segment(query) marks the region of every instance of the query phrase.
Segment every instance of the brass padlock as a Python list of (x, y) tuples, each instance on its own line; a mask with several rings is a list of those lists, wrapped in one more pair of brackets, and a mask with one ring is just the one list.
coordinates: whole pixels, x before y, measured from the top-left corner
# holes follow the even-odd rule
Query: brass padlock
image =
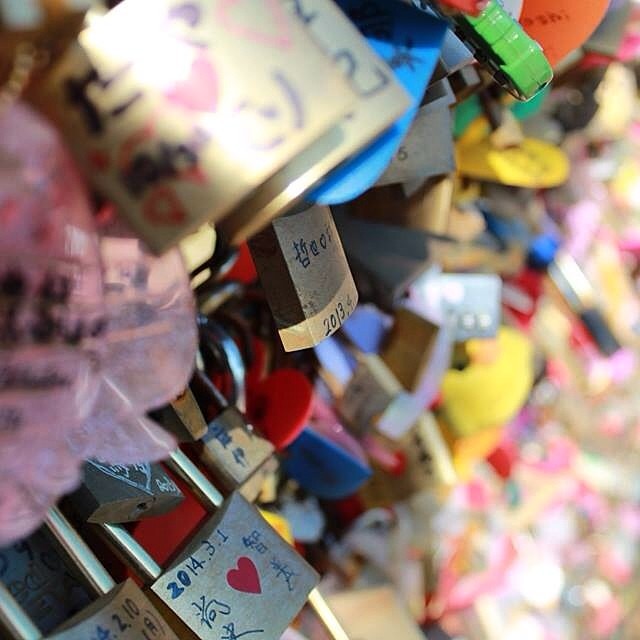
[(453, 174), (429, 178), (417, 186), (412, 183), (394, 184), (370, 190), (350, 203), (350, 211), (357, 217), (373, 221), (406, 227), (436, 234), (447, 234), (454, 193), (455, 180)]
[(83, 521), (102, 523), (102, 522), (119, 523), (135, 521), (145, 517), (156, 516), (172, 510), (183, 500), (183, 494), (159, 463), (141, 463), (128, 465), (108, 464), (93, 460), (88, 460), (84, 467), (84, 476), (82, 484), (69, 498), (75, 510)]
[(337, 231), (329, 207), (314, 206), (309, 209), (281, 217), (273, 221), (270, 226), (249, 240), (249, 247), (257, 269), (285, 351), (293, 351), (312, 347), (338, 330), (351, 314), (357, 305), (358, 293)]
[(207, 431), (207, 424), (200, 409), (191, 389), (187, 387), (182, 394), (165, 406), (150, 412), (151, 417), (174, 435), (179, 442), (192, 442), (203, 437)]
[(348, 427), (357, 435), (362, 436), (371, 430), (389, 408), (395, 398), (403, 391), (402, 386), (398, 380), (378, 355), (373, 353), (365, 354), (359, 353), (357, 357), (358, 364), (352, 377), (345, 386), (343, 393), (337, 404), (339, 412)]
[(223, 485), (225, 490), (233, 491), (245, 485), (273, 455), (274, 447), (269, 441), (261, 437), (247, 421), (237, 406), (229, 404), (226, 399), (204, 372), (196, 371), (192, 379), (192, 388), (196, 397), (207, 414), (212, 405), (218, 413), (208, 424), (207, 432), (198, 442), (194, 443), (193, 449), (200, 461)]
[(247, 240), (261, 229), (272, 219), (302, 199), (305, 193), (336, 167), (353, 156), (401, 117), (410, 104), (410, 98), (385, 61), (376, 54), (356, 27), (331, 0), (286, 0), (282, 5), (303, 25), (314, 40), (335, 63), (337, 69), (342, 72), (358, 99), (348, 115), (341, 119), (333, 129), (296, 158), (284, 169), (276, 174), (218, 225), (221, 234), (233, 245)]
[(386, 339), (380, 356), (402, 385), (407, 391), (416, 392), (428, 366), (439, 327), (410, 309), (403, 307), (398, 307), (394, 315), (394, 323)]
[(399, 439), (393, 440), (380, 435), (375, 435), (389, 449), (400, 456), (402, 469), (390, 471), (384, 468), (373, 459), (372, 463), (373, 475), (359, 492), (367, 508), (384, 507), (406, 500), (422, 490), (453, 486), (456, 481), (456, 473), (447, 443), (432, 413), (425, 412), (418, 419), (415, 425)]
[[(280, 2), (245, 4), (199, 0), (188, 2), (128, 0), (101, 17), (90, 21), (68, 53), (41, 85), (38, 103), (63, 130), (73, 151), (94, 187), (111, 200), (153, 251), (159, 254), (208, 221), (216, 222), (232, 214), (233, 210), (331, 130), (354, 108), (359, 99), (333, 61), (319, 48), (299, 20), (289, 15)], [(149, 29), (134, 32), (127, 26), (144, 23)], [(177, 57), (183, 62), (178, 68), (170, 63)], [(286, 184), (275, 195), (285, 196)]]
[(46, 634), (90, 603), (91, 596), (79, 578), (67, 564), (42, 527), (26, 538), (0, 550), (0, 584), (4, 584), (9, 592), (40, 632)]
[(277, 640), (303, 605), (318, 580), (317, 574), (264, 519), (256, 509), (236, 491), (224, 501), (217, 490), (183, 453), (176, 451), (167, 463), (187, 482), (209, 510), (216, 509), (164, 571), (122, 526), (103, 524), (102, 529), (109, 543), (151, 589), (160, 606), (173, 612), (178, 619), (173, 619), (172, 624), (181, 638), (199, 638), (203, 640), (236, 639), (246, 635), (267, 640)]

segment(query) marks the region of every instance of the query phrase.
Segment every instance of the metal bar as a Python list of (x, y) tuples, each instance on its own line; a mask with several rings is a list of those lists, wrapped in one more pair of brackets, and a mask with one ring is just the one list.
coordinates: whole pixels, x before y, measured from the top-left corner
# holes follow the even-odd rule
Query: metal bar
[(309, 595), (308, 601), (310, 605), (326, 630), (329, 634), (332, 640), (350, 640), (350, 638), (319, 590), (316, 587)]
[(162, 573), (162, 568), (155, 560), (135, 539), (122, 525), (102, 524), (99, 526), (106, 541), (115, 553), (123, 560), (125, 564), (131, 567), (136, 573), (146, 584), (150, 584), (159, 578)]
[(92, 589), (99, 595), (104, 595), (113, 589), (116, 585), (113, 579), (100, 562), (85, 542), (56, 506), (49, 510), (45, 523), (48, 529), (62, 547), (65, 553), (75, 564)]
[(34, 624), (10, 593), (4, 584), (0, 581), (0, 627), (8, 632), (10, 637), (16, 640), (39, 640), (43, 637), (41, 632)]
[(222, 504), (224, 499), (222, 495), (210, 481), (190, 459), (181, 450), (175, 450), (165, 463), (179, 476), (188, 483), (190, 487), (207, 507), (215, 509)]

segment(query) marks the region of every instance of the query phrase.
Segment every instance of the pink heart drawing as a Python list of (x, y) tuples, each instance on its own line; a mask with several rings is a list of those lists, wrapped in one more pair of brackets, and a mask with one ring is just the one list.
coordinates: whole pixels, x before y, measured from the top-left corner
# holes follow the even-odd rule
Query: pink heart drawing
[(236, 568), (229, 570), (226, 575), (227, 583), (235, 590), (246, 593), (261, 594), (261, 589), (260, 578), (256, 567), (252, 560), (246, 556), (238, 557)]
[[(288, 18), (281, 5), (279, 0), (263, 0), (265, 7), (270, 11), (271, 19), (264, 30), (241, 23), (240, 19), (233, 18), (230, 13), (244, 0), (222, 0), (217, 7), (216, 18), (224, 28), (241, 37), (257, 43), (284, 49), (290, 48), (292, 41), (289, 31)], [(272, 25), (274, 29), (268, 29)]]
[(216, 110), (218, 99), (218, 78), (215, 68), (204, 53), (198, 53), (193, 62), (188, 77), (174, 86), (171, 90), (165, 93), (165, 97), (174, 105), (189, 110), (205, 112), (212, 112)]

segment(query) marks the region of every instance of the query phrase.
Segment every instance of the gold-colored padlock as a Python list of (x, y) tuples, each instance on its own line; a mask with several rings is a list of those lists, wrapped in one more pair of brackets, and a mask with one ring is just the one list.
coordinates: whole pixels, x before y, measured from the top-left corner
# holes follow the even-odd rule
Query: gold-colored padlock
[[(259, 435), (249, 423), (237, 406), (229, 404), (226, 399), (204, 372), (195, 371), (192, 381), (192, 388), (201, 405), (209, 411), (214, 405), (217, 415), (209, 421), (205, 435), (193, 445), (192, 449), (200, 461), (215, 478), (221, 482), (226, 493), (245, 487), (261, 468), (273, 457), (274, 447), (269, 441)], [(255, 494), (251, 495), (251, 499), (255, 498), (260, 490), (261, 486), (253, 487)]]
[(416, 391), (429, 364), (439, 327), (410, 309), (403, 307), (398, 307), (394, 315), (394, 323), (386, 339), (380, 354), (381, 358), (406, 390), (412, 392)]
[(182, 477), (202, 500), (207, 509), (216, 509), (164, 571), (125, 529), (117, 525), (102, 525), (103, 532), (113, 548), (150, 588), (161, 610), (170, 610), (177, 618), (170, 621), (181, 638), (220, 639), (249, 635), (268, 640), (277, 640), (301, 607), (318, 581), (317, 574), (271, 527), (254, 507), (236, 492), (225, 500), (217, 490), (183, 453), (176, 451), (168, 462), (174, 471)]
[[(280, 2), (245, 4), (199, 0), (187, 4), (166, 0), (126, 0), (103, 16), (93, 18), (78, 37), (78, 42), (51, 71), (34, 100), (60, 127), (93, 186), (118, 206), (120, 212), (154, 252), (161, 253), (207, 221), (218, 222), (327, 133), (356, 105), (358, 98), (336, 65), (320, 48), (299, 20), (289, 15)], [(289, 183), (275, 195), (282, 196)]]
[(307, 192), (326, 175), (371, 142), (403, 114), (410, 105), (410, 98), (385, 61), (376, 54), (356, 27), (331, 0), (286, 0), (282, 5), (303, 25), (313, 39), (335, 63), (336, 68), (342, 72), (358, 99), (348, 115), (342, 118), (332, 130), (293, 160), (281, 171), (277, 173), (218, 225), (221, 234), (233, 245), (249, 239), (276, 216), (299, 202)]
[(358, 299), (358, 293), (336, 228), (329, 207), (314, 206), (305, 210), (278, 218), (269, 226), (249, 241), (249, 247), (274, 318), (285, 352), (313, 347), (339, 329), (355, 309)]

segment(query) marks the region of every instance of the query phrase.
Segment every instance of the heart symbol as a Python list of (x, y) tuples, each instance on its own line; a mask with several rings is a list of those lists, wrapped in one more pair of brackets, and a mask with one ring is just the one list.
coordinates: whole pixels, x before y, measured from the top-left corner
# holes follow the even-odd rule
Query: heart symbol
[(187, 78), (178, 83), (165, 93), (165, 97), (174, 105), (189, 110), (206, 112), (215, 111), (218, 100), (218, 77), (215, 69), (204, 53), (198, 53), (194, 60)]
[(282, 49), (289, 49), (292, 43), (289, 31), (288, 18), (282, 8), (279, 0), (265, 0), (265, 7), (269, 10), (271, 17), (270, 24), (274, 26), (273, 32), (263, 30), (242, 24), (232, 18), (230, 12), (243, 0), (222, 0), (217, 8), (216, 19), (223, 27), (241, 37), (260, 44), (264, 44)]
[(252, 560), (245, 556), (238, 558), (236, 568), (229, 570), (226, 576), (228, 584), (237, 591), (248, 593), (261, 594), (261, 589), (260, 578), (256, 567)]

